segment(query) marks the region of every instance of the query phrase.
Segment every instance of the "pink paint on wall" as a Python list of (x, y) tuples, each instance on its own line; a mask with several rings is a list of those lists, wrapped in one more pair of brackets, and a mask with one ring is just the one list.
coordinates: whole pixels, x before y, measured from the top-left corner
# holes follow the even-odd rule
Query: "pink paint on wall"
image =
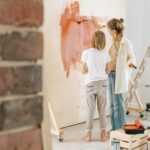
[(91, 47), (91, 40), (92, 36), (95, 31), (95, 27), (93, 26), (91, 22), (84, 20), (85, 16), (80, 16), (79, 4), (76, 0), (74, 3), (70, 4), (70, 6), (66, 6), (65, 10), (64, 11), (61, 15), (61, 19), (60, 23), (61, 29), (61, 52), (62, 60), (65, 72), (67, 77), (69, 76), (70, 70), (70, 66), (73, 65), (76, 69), (76, 64), (80, 61), (82, 52), (85, 49)]

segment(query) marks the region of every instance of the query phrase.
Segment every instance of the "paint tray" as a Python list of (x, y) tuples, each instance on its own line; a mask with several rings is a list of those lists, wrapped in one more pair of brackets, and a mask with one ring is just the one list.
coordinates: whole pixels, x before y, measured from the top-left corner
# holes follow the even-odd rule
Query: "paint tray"
[(139, 120), (136, 120), (135, 123), (136, 124), (132, 124), (124, 125), (124, 129), (126, 134), (143, 134), (145, 130), (145, 129)]
[(141, 126), (140, 128), (136, 129), (124, 129), (126, 134), (143, 134), (145, 130), (145, 128)]

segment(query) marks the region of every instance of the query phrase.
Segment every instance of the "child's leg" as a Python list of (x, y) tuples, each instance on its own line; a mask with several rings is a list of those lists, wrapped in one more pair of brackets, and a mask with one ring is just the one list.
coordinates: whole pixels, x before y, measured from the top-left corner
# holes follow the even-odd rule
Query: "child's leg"
[(100, 137), (101, 141), (105, 141), (108, 140), (108, 135), (106, 131), (107, 130), (101, 130), (101, 132)]
[(95, 112), (96, 103), (95, 90), (95, 89), (93, 81), (90, 85), (86, 86), (86, 96), (87, 108), (87, 112), (86, 127), (86, 131), (87, 133), (86, 137), (87, 141), (91, 141), (91, 131), (93, 128), (93, 119)]
[(105, 81), (101, 81), (100, 84), (100, 86), (98, 90), (97, 99), (97, 108), (99, 113), (100, 121), (100, 125), (101, 133), (100, 137), (101, 135), (101, 140), (103, 141), (107, 140), (108, 136), (106, 130), (107, 126), (106, 125), (106, 108), (107, 92), (107, 82)]

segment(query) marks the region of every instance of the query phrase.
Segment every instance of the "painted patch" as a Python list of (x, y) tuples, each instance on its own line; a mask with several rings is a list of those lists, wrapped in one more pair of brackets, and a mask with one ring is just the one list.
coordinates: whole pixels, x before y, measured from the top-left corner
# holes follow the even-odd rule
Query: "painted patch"
[(73, 65), (76, 69), (76, 64), (80, 61), (81, 55), (83, 50), (91, 47), (91, 40), (92, 36), (95, 31), (95, 27), (93, 26), (91, 22), (84, 20), (85, 16), (80, 16), (80, 13), (79, 4), (76, 0), (75, 2), (68, 6), (67, 5), (61, 16), (61, 22), (60, 20), (61, 30), (61, 52), (62, 60), (65, 72), (67, 77), (69, 76), (70, 70), (70, 66)]

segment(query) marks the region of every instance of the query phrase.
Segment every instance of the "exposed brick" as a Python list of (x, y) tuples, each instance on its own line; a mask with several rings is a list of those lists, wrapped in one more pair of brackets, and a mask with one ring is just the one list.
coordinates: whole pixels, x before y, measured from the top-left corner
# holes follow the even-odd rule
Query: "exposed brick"
[(10, 25), (23, 26), (34, 26), (38, 27), (42, 25), (43, 21), (43, 0), (0, 0), (0, 24)]
[(10, 134), (4, 136), (0, 136), (0, 150), (43, 150), (42, 136), (41, 131), (40, 129), (33, 129), (35, 130), (31, 130), (18, 133)]
[(1, 128), (0, 130), (12, 129), (27, 126), (38, 125), (42, 122), (43, 116), (43, 99), (41, 96), (37, 96), (33, 98), (23, 99), (16, 100), (10, 101), (6, 101), (2, 102), (1, 107), (0, 105), (1, 115), (1, 120), (0, 124)]
[(12, 93), (17, 94), (30, 94), (40, 92), (42, 87), (42, 67), (40, 66), (27, 66), (25, 67), (21, 67), (17, 68), (17, 67), (13, 69), (14, 77), (14, 86), (12, 90)]
[(1, 56), (3, 60), (35, 60), (40, 59), (42, 58), (43, 50), (43, 40), (42, 33), (38, 32), (29, 32), (23, 35), (21, 33), (17, 32), (14, 32), (10, 34), (4, 34), (0, 35), (0, 50)]
[(13, 73), (11, 68), (0, 68), (0, 95), (4, 95), (3, 94), (9, 95), (9, 93), (11, 90), (12, 88), (13, 90), (13, 84), (14, 80)]
[(1, 96), (5, 95), (18, 94), (33, 94), (41, 91), (42, 89), (42, 67), (38, 65), (34, 65), (36, 66), (32, 66), (14, 67), (10, 67), (12, 68), (6, 67), (1, 67), (0, 70), (0, 94)]

